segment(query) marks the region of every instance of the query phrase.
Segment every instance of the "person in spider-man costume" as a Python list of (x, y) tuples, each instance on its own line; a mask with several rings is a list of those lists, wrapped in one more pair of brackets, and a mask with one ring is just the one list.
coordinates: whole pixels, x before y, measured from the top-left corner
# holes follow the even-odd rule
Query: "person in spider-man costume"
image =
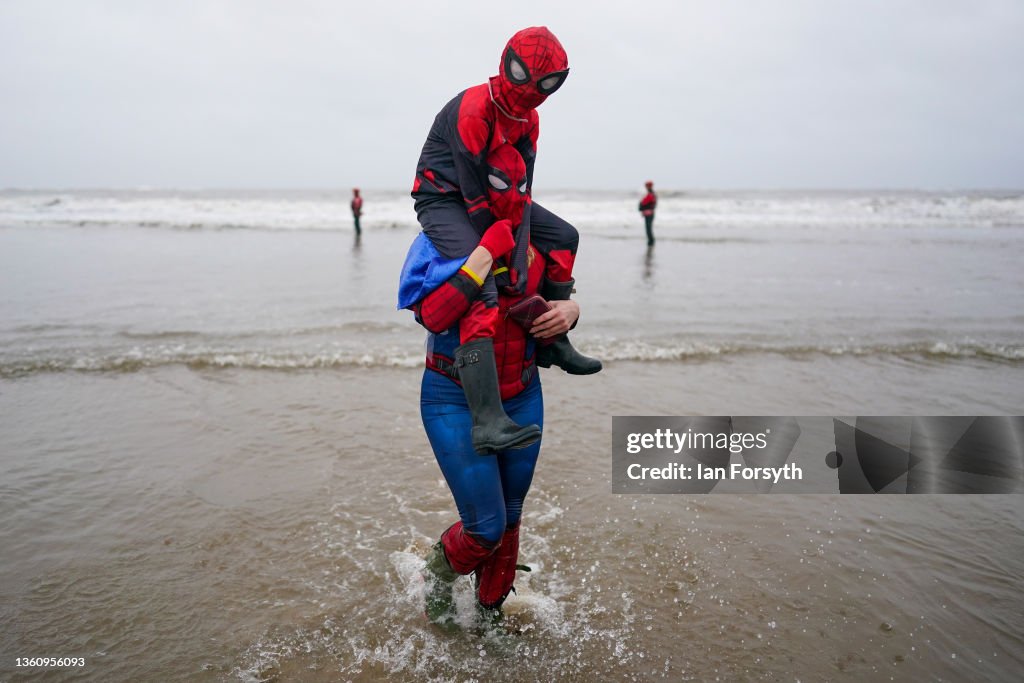
[[(526, 329), (506, 315), (510, 307), (541, 290), (548, 266), (533, 243), (517, 244), (511, 231), (530, 208), (526, 162), (511, 144), (501, 144), (485, 158), (488, 186), (485, 193), (495, 220), (457, 271), (410, 305), (418, 320), (429, 332), (427, 361), (421, 388), (421, 415), (432, 449), (455, 499), (461, 519), (444, 532), (427, 557), (424, 574), (426, 585), (426, 613), (431, 620), (446, 627), (454, 624), (452, 585), (459, 575), (475, 574), (478, 604), (490, 616), (499, 616), (501, 606), (512, 589), (517, 566), (521, 509), (531, 483), (540, 448), (540, 428), (543, 421), (543, 398), (536, 366), (537, 348), (547, 339), (561, 336), (578, 317), (578, 305), (573, 301), (556, 311), (548, 330)], [(472, 402), (483, 384), (499, 395), (505, 418), (538, 425), (534, 440), (502, 448), (482, 458), (471, 437), (476, 425)], [(523, 246), (524, 268), (521, 272), (521, 293), (506, 287), (499, 291), (494, 309), (485, 309), (478, 296), (484, 285), (476, 272), (486, 272), (517, 247)], [(492, 337), (463, 342), (466, 328), (477, 324), (469, 313), (475, 308), (494, 311)], [(414, 248), (403, 270), (403, 288), (422, 287), (423, 265)], [(485, 347), (494, 348), (491, 357), (481, 351)]]
[[(428, 248), (436, 250), (438, 260), (463, 261), (497, 221), (487, 190), (488, 176), (485, 160), (489, 152), (507, 142), (521, 154), (526, 167), (526, 193), (530, 193), (540, 123), (536, 108), (562, 85), (569, 73), (567, 55), (556, 37), (545, 27), (531, 27), (518, 32), (508, 42), (502, 54), (498, 75), (457, 95), (437, 114), (420, 156), (412, 194)], [(545, 262), (545, 277), (540, 291), (547, 300), (568, 301), (574, 286), (572, 274), (579, 234), (571, 225), (538, 204), (527, 203), (519, 220), (509, 225), (514, 244), (507, 253), (496, 254), (494, 271), (474, 273), (483, 285), (460, 330), (462, 343), (493, 337), (498, 291), (521, 294), (523, 290), (527, 247), (532, 243)], [(540, 436), (535, 425), (518, 426), (502, 415), (500, 402), (495, 395), (469, 398), (472, 406), (481, 406), (480, 417), (474, 425), (474, 443), (481, 452), (518, 445), (525, 446)], [(541, 367), (557, 366), (573, 374), (590, 374), (601, 370), (601, 362), (578, 353), (564, 334), (540, 351), (537, 362)], [(475, 354), (491, 355), (487, 344), (472, 346)], [(552, 318), (537, 320), (542, 329)]]

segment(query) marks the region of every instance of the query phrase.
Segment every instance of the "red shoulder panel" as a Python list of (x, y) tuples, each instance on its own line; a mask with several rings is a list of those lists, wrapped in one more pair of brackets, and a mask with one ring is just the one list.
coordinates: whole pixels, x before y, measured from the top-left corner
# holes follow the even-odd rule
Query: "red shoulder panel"
[(462, 98), (459, 109), (457, 127), (461, 141), (466, 150), (475, 156), (484, 152), (490, 133), (490, 126), (492, 105), (486, 83), (467, 89)]

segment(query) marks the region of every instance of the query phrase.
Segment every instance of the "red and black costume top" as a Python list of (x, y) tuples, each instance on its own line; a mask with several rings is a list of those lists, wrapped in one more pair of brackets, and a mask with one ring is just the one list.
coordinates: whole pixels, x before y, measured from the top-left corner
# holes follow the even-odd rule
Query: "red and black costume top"
[(656, 208), (657, 200), (656, 194), (649, 186), (647, 193), (639, 203), (639, 209), (643, 216), (653, 216)]
[(418, 204), (440, 199), (455, 199), (464, 205), (470, 219), (481, 234), (497, 220), (488, 201), (485, 160), (489, 153), (505, 143), (510, 144), (518, 151), (526, 165), (527, 188), (532, 187), (533, 172), (539, 128), (539, 117), (536, 110), (530, 110), (522, 120), (514, 120), (500, 113), (490, 94), (492, 85), (488, 82), (467, 89), (457, 95), (438, 113), (429, 132), (418, 162), (412, 193)]
[[(503, 52), (498, 74), (485, 83), (468, 88), (454, 97), (435, 117), (418, 161), (412, 192), (420, 221), (435, 247), (447, 258), (465, 256), (475, 247), (479, 238), (497, 219), (487, 195), (487, 156), (503, 144), (513, 145), (525, 162), (527, 193), (532, 189), (533, 172), (539, 133), (539, 116), (535, 108), (563, 84), (568, 74), (567, 55), (556, 37), (545, 27), (532, 27), (518, 32), (510, 39)], [(526, 248), (530, 241), (531, 210), (527, 206), (520, 221), (513, 227), (517, 245), (507, 260), (508, 271), (496, 277), (496, 284), (522, 293), (521, 275), (526, 269)], [(459, 207), (459, 211), (436, 211), (440, 205)], [(473, 229), (462, 229), (467, 221)]]

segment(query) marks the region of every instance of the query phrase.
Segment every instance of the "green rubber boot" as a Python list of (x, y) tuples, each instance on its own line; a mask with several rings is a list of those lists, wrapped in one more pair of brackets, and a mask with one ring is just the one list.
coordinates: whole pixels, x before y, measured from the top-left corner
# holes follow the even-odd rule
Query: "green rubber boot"
[(445, 555), (441, 541), (438, 541), (431, 549), (427, 556), (422, 574), (425, 582), (425, 614), (431, 622), (449, 630), (457, 627), (455, 621), (455, 608), (453, 594), (453, 584), (459, 575), (451, 567)]
[(520, 425), (508, 417), (501, 402), (499, 382), (495, 362), (493, 338), (482, 338), (466, 342), (455, 349), (455, 361), (472, 420), (471, 436), (474, 449), (482, 456), (510, 449), (525, 448), (541, 439), (541, 429), (537, 424)]
[[(569, 374), (578, 375), (589, 375), (601, 371), (603, 364), (599, 359), (586, 356), (577, 351), (568, 338), (567, 334), (563, 334), (554, 341), (543, 340), (538, 344), (536, 358), (537, 366), (547, 368), (553, 365), (562, 369)], [(556, 300), (568, 300), (573, 292), (574, 278), (564, 282), (556, 282), (545, 278), (541, 286), (541, 295), (549, 301)]]

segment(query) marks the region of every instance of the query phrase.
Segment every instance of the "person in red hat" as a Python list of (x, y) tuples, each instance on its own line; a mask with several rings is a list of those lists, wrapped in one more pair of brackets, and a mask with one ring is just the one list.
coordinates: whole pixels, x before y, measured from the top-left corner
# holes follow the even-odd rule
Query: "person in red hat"
[(653, 189), (653, 181), (648, 180), (645, 184), (647, 193), (639, 203), (639, 210), (644, 217), (648, 246), (653, 246), (655, 242), (653, 234), (653, 223), (657, 201), (657, 197)]
[(350, 207), (353, 215), (355, 232), (357, 237), (361, 236), (360, 218), (362, 213), (363, 199), (361, 198), (359, 188), (353, 188), (353, 199), (351, 200)]

